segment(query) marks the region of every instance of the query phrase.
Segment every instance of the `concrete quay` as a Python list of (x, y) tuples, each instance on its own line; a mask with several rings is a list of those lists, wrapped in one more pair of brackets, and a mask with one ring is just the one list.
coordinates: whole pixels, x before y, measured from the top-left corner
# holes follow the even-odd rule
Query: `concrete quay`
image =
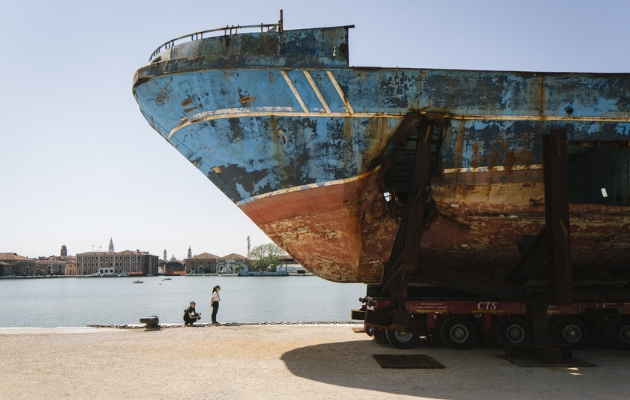
[[(140, 329), (84, 328), (0, 328), (0, 375), (2, 379), (1, 399), (135, 399), (139, 398), (160, 399), (451, 399), (626, 399), (630, 390), (630, 353), (594, 348), (574, 352), (574, 357), (597, 365), (593, 367), (520, 367), (499, 357), (501, 349), (481, 346), (467, 352), (421, 345), (411, 350), (399, 350), (387, 345), (378, 345), (363, 333), (356, 333), (357, 324), (336, 325), (245, 325), (172, 329), (145, 331)], [(443, 365), (445, 369), (382, 369), (373, 358), (372, 354), (427, 354)]]

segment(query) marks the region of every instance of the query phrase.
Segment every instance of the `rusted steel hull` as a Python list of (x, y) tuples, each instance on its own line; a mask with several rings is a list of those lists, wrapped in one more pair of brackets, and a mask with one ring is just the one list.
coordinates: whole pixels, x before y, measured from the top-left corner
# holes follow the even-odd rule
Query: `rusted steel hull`
[(542, 164), (542, 135), (552, 129), (566, 129), (569, 140), (569, 163), (572, 261), (575, 282), (621, 285), (630, 280), (630, 158), (627, 151), (630, 131), (630, 75), (556, 74), (506, 72), (360, 68), (348, 66), (347, 27), (222, 36), (189, 42), (165, 50), (135, 74), (133, 93), (147, 121), (245, 212), (268, 236), (314, 274), (336, 282), (378, 282), (390, 253), (404, 208), (406, 162), (402, 156), (407, 149), (414, 118), (435, 120), (437, 132), (429, 197), (431, 201), (421, 242), (423, 265), (501, 280), (520, 258), (519, 243), (538, 233), (545, 222)]

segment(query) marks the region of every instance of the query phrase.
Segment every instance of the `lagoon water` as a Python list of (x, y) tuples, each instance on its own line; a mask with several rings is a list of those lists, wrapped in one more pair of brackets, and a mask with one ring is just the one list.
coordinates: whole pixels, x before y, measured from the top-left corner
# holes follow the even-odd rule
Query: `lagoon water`
[(163, 281), (163, 276), (141, 277), (143, 284), (131, 284), (137, 277), (86, 278), (0, 279), (0, 327), (83, 327), (89, 325), (114, 324), (139, 324), (139, 317), (157, 315), (162, 323), (182, 323), (183, 312), (191, 300), (197, 301), (197, 310), (202, 312), (202, 323), (210, 321), (211, 308), (209, 302), (213, 285), (221, 285), (221, 301), (217, 320), (222, 323), (233, 322), (309, 322), (324, 321), (329, 322), (350, 321), (350, 310), (362, 306), (358, 299), (366, 294), (365, 284), (339, 283), (330, 282), (314, 276), (262, 277), (173, 276), (171, 280)]

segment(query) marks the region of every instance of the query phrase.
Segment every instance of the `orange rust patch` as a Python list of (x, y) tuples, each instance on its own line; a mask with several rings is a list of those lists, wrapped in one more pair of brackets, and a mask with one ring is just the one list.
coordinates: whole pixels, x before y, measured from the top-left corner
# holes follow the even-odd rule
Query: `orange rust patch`
[(508, 174), (510, 174), (511, 173), (514, 166), (516, 157), (513, 150), (511, 150), (506, 152), (504, 159), (504, 167)]
[(478, 167), (483, 161), (483, 155), (481, 151), (480, 146), (478, 142), (476, 142), (472, 144), (472, 150), (473, 154), (471, 162), (471, 167), (474, 169)]
[(377, 180), (376, 173), (363, 179), (345, 184), (319, 187), (261, 198), (239, 206), (274, 242), (279, 244), (301, 264), (310, 271), (324, 279), (346, 282), (377, 282), (382, 272), (382, 265), (380, 261), (388, 256), (395, 237), (395, 226), (379, 220), (364, 228), (362, 215), (370, 210), (376, 195), (378, 199)]
[(246, 96), (239, 98), (239, 102), (244, 105), (245, 105), (252, 102), (256, 100), (256, 97)]
[(496, 150), (494, 150), (489, 154), (488, 159), (488, 170), (491, 171), (495, 170), (497, 166), (500, 156)]
[(192, 99), (190, 98), (185, 99), (182, 103), (182, 106), (185, 106), (191, 103), (192, 101)]

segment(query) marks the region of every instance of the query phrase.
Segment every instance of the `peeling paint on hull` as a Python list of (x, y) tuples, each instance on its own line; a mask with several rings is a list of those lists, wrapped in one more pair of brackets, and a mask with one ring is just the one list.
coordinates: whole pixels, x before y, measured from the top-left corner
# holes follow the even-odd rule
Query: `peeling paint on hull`
[(342, 282), (374, 282), (379, 280), (382, 272), (382, 260), (387, 258), (398, 224), (391, 216), (381, 214), (384, 201), (378, 190), (377, 172), (348, 182), (282, 193), (248, 202), (240, 206), (244, 213), (250, 217), (272, 240), (297, 258), (298, 262), (315, 274), (325, 279)]
[[(275, 242), (297, 257), (299, 261), (320, 277), (337, 282), (380, 282), (383, 262), (387, 261), (397, 232), (399, 220), (384, 211), (386, 205), (378, 190), (378, 174), (373, 174), (363, 180), (344, 184), (281, 193), (242, 204), (240, 208)], [(458, 195), (458, 186), (442, 186), (434, 181), (432, 186), (437, 209), (445, 212), (435, 216), (422, 238), (422, 265), (496, 279), (504, 278), (509, 268), (517, 263), (520, 257), (517, 245), (526, 236), (536, 236), (545, 222), (543, 203), (533, 203), (530, 199), (544, 197), (542, 185), (504, 184), (493, 185), (489, 193), (485, 186), (479, 187), (476, 193), (470, 190)], [(573, 264), (575, 279), (584, 283), (595, 281), (611, 283), (628, 278), (630, 272), (622, 267), (628, 259), (630, 220), (627, 209), (616, 207), (589, 207), (570, 205)]]
[[(572, 148), (569, 162), (572, 260), (575, 281), (630, 282), (630, 176), (630, 74), (560, 74), (348, 67), (347, 27), (214, 37), (187, 43), (162, 51), (155, 60), (135, 73), (133, 93), (147, 121), (250, 217), (274, 241), (315, 274), (328, 280), (346, 282), (378, 282), (394, 241), (404, 204), (396, 199), (385, 201), (385, 193), (396, 194), (391, 176), (393, 160), (400, 151), (396, 143), (408, 115), (440, 114), (442, 123), (430, 196), (433, 206), (421, 241), (423, 265), (499, 279), (519, 260), (518, 243), (539, 232), (544, 222), (544, 194), (542, 168), (542, 135), (552, 129), (565, 128)], [(612, 195), (602, 200), (600, 189), (604, 188)]]

